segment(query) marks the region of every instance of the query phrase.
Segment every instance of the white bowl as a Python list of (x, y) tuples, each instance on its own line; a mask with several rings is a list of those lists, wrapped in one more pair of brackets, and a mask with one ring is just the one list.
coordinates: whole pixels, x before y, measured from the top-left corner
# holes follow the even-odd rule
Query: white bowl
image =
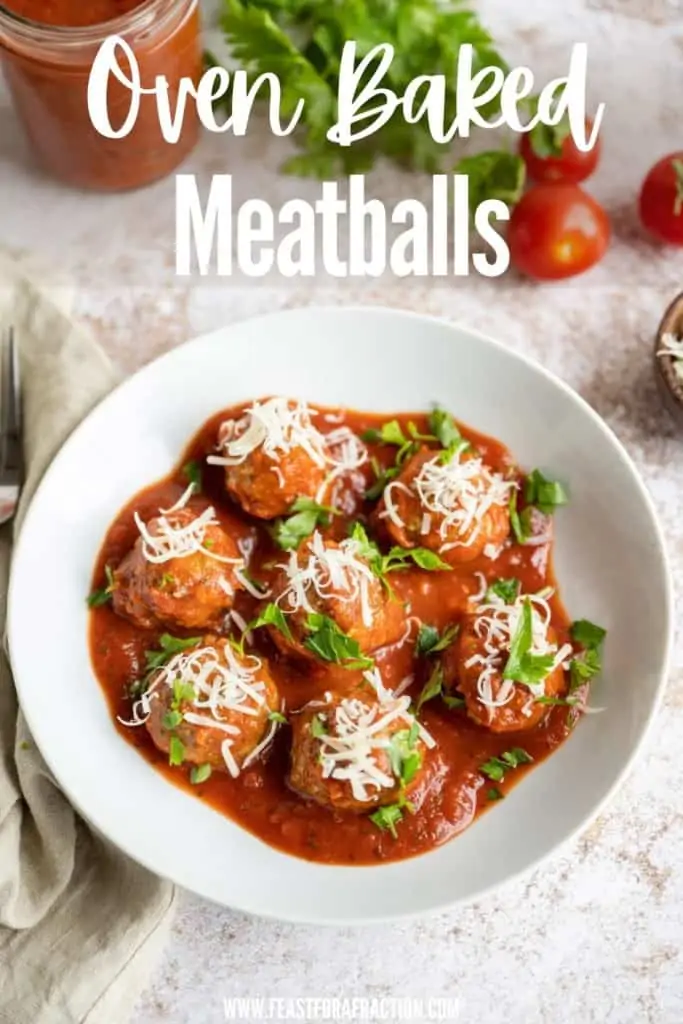
[[(532, 867), (588, 823), (614, 791), (635, 758), (662, 694), (670, 642), (672, 598), (663, 542), (650, 500), (626, 452), (598, 416), (568, 387), (541, 368), (471, 330), (434, 319), (382, 309), (311, 309), (276, 314), (235, 325), (175, 349), (124, 383), (85, 420), (56, 457), (33, 500), (15, 553), (9, 599), (9, 645), (21, 703), (39, 748), (70, 800), (91, 823), (138, 862), (207, 898), (244, 911), (288, 920), (351, 923), (419, 914), (473, 898)], [(170, 471), (187, 441), (210, 414), (235, 402), (276, 392), (324, 404), (387, 412), (427, 409), (436, 400), (466, 423), (505, 442), (526, 468), (539, 467), (569, 483), (572, 503), (557, 514), (556, 569), (569, 615), (588, 618), (608, 628), (604, 675), (593, 687), (592, 703), (607, 706), (604, 713), (585, 717), (565, 744), (459, 838), (423, 856), (379, 867), (338, 867), (313, 864), (276, 851), (165, 780), (116, 733), (89, 660), (85, 598), (98, 548), (116, 512), (137, 490)]]

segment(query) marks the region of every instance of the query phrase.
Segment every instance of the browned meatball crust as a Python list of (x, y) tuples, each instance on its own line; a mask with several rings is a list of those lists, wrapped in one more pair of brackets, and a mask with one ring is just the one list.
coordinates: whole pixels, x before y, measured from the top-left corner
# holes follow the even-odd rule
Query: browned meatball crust
[(331, 809), (361, 813), (365, 813), (407, 797), (419, 786), (424, 770), (426, 748), (434, 743), (409, 711), (409, 698), (372, 698), (363, 690), (359, 694), (346, 697), (328, 695), (328, 700), (311, 702), (292, 718), (293, 738), (289, 784), (297, 793)]
[[(442, 655), (445, 687), (451, 691), (457, 689), (464, 699), (468, 716), (479, 724), (497, 733), (516, 732), (533, 728), (547, 715), (548, 705), (538, 702), (537, 697), (558, 697), (565, 689), (565, 673), (560, 663), (534, 689), (523, 683), (503, 679), (502, 674), (509, 656), (509, 642), (500, 645), (498, 656), (493, 658), (494, 669), (488, 676), (488, 684), (480, 685), (484, 662), (490, 659), (491, 642), (487, 642), (487, 630), (482, 620), (483, 611), (464, 616), (457, 639)], [(552, 626), (548, 626), (546, 635), (549, 648), (557, 654), (557, 636)], [(487, 703), (482, 698), (482, 688), (487, 695)]]
[(284, 652), (306, 657), (316, 656), (302, 645), (309, 632), (306, 625), (309, 614), (316, 613), (331, 619), (341, 631), (357, 642), (362, 652), (367, 653), (396, 642), (404, 635), (406, 622), (404, 606), (391, 595), (360, 554), (357, 544), (350, 538), (340, 543), (325, 539), (317, 531), (295, 551), (290, 553), (288, 562), (281, 567), (274, 583), (270, 600), (276, 601), (285, 615), (292, 637), (292, 641), (276, 628), (272, 630), (273, 639)]
[[(200, 531), (203, 546), (198, 550), (155, 562), (148, 559), (149, 547), (142, 535), (114, 572), (112, 603), (114, 610), (142, 628), (154, 628), (162, 625), (173, 628), (190, 629), (208, 629), (217, 627), (233, 603), (235, 591), (241, 586), (235, 572), (244, 564), (236, 544), (214, 519)], [(187, 507), (176, 512), (150, 520), (145, 527), (151, 537), (160, 537), (166, 522), (176, 531), (190, 527), (207, 510)]]
[(408, 460), (395, 480), (388, 484), (378, 508), (378, 514), (394, 542), (405, 548), (426, 547), (439, 553), (444, 560), (454, 565), (470, 561), (481, 555), (486, 548), (492, 552), (501, 547), (509, 534), (510, 522), (508, 506), (511, 484), (489, 469), (469, 450), (454, 454), (448, 462), (443, 461), (443, 454), (425, 448)]
[(170, 753), (172, 738), (176, 740), (175, 750), (182, 755), (182, 763), (209, 765), (212, 769), (236, 775), (276, 725), (270, 716), (280, 708), (278, 691), (265, 661), (254, 656), (240, 654), (226, 641), (207, 636), (195, 649), (177, 655), (153, 677), (147, 691), (149, 714), (145, 725), (157, 748), (166, 753)]

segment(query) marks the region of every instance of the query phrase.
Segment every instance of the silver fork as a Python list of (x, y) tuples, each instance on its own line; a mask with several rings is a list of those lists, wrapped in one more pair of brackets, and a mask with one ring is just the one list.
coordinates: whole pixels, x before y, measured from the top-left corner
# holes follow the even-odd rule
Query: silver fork
[(10, 327), (2, 332), (0, 356), (0, 524), (6, 522), (14, 516), (17, 507), (23, 478), (22, 421), (21, 388), (18, 349), (15, 337), (14, 327)]

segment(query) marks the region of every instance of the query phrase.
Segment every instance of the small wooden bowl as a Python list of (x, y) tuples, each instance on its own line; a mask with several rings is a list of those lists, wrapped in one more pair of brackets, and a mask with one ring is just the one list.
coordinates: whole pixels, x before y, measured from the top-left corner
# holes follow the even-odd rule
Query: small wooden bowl
[(661, 394), (669, 409), (679, 422), (683, 426), (683, 379), (676, 373), (674, 357), (670, 356), (657, 354), (663, 349), (662, 340), (665, 335), (672, 334), (679, 338), (683, 338), (683, 293), (680, 293), (671, 303), (665, 312), (655, 336), (654, 355), (655, 373)]

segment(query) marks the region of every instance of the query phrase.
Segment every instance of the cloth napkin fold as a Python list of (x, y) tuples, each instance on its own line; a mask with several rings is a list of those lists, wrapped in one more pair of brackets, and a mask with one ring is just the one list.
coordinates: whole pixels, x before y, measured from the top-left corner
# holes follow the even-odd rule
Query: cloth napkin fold
[[(30, 736), (19, 706), (7, 658), (0, 652), (0, 1024), (125, 1024), (167, 935), (174, 903), (174, 887), (147, 872), (88, 829), (62, 794)], [(106, 357), (69, 316), (69, 298), (64, 289), (39, 287), (23, 265), (0, 254), (0, 326), (13, 323), (21, 346), (25, 420), (24, 443), (28, 475), (16, 521), (0, 530), (0, 625), (4, 630), (8, 570), (12, 545), (30, 498), (51, 458), (80, 419), (115, 384), (115, 375)], [(37, 639), (40, 633), (40, 595), (36, 595), (35, 623)], [(58, 685), (45, 658), (45, 685)]]

